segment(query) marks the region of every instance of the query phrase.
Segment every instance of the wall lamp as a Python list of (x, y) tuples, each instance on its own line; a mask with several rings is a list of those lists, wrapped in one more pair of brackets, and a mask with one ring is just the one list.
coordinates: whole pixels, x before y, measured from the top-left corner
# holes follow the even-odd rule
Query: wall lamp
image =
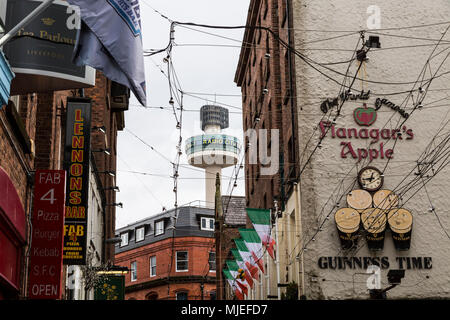
[(92, 130), (97, 130), (103, 133), (104, 134), (106, 134), (106, 127), (104, 126), (94, 126), (93, 125)]
[(106, 206), (117, 206), (121, 208), (123, 208), (123, 204), (120, 202), (121, 203), (106, 204)]
[(120, 192), (120, 190), (118, 186), (111, 186), (113, 187), (109, 187), (102, 189), (105, 190), (112, 190), (118, 192)]
[(111, 152), (110, 148), (101, 148), (103, 149), (93, 150), (91, 151), (94, 152), (102, 152), (106, 154), (106, 155), (110, 155), (111, 153)]
[(97, 173), (101, 174), (99, 173), (108, 174), (113, 177), (114, 177), (116, 176), (116, 172), (114, 171), (102, 171)]

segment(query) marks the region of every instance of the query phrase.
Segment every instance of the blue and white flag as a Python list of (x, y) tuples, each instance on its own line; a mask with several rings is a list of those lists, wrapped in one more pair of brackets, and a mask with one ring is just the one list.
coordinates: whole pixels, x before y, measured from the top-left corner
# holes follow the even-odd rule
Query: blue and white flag
[(79, 6), (82, 23), (75, 47), (73, 60), (76, 65), (88, 65), (103, 72), (106, 77), (129, 88), (134, 94), (142, 105), (146, 106), (146, 93), (144, 65), (139, 0), (67, 0), (72, 6)]

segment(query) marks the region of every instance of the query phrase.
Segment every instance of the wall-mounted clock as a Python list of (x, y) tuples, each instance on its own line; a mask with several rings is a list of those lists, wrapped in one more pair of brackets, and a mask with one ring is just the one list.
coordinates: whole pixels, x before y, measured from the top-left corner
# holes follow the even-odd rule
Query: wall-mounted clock
[(362, 188), (366, 190), (371, 192), (376, 191), (381, 188), (382, 185), (384, 180), (383, 175), (380, 170), (376, 169), (378, 168), (368, 166), (368, 167), (363, 168), (359, 171), (358, 176), (358, 182), (361, 187)]

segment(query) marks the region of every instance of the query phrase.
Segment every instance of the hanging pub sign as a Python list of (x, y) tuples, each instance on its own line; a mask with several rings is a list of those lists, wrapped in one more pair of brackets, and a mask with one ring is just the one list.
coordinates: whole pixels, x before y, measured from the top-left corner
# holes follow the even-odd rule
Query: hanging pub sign
[[(8, 59), (13, 71), (16, 75), (11, 84), (11, 95), (25, 94), (35, 92), (42, 92), (91, 87), (95, 85), (95, 70), (87, 66), (76, 66), (72, 61), (73, 51), (80, 23), (80, 19), (77, 10), (60, 0), (56, 0), (53, 4), (20, 30), (4, 47), (4, 52)], [(41, 3), (40, 1), (17, 0), (8, 0), (5, 15), (5, 28), (8, 32)]]
[(125, 276), (121, 275), (106, 275), (100, 277), (95, 286), (94, 300), (124, 300), (125, 292)]
[(395, 248), (398, 250), (409, 250), (410, 246), (412, 229), (412, 224), (413, 218), (411, 212), (405, 209), (401, 208), (398, 208), (389, 210), (388, 218), (388, 222), (391, 232)]
[(87, 226), (88, 204), (89, 199), (90, 145), (91, 119), (91, 100), (84, 98), (67, 98), (66, 134), (64, 156), (64, 168), (67, 173), (66, 202), (65, 215), (63, 259), (64, 264), (73, 265), (85, 265)]

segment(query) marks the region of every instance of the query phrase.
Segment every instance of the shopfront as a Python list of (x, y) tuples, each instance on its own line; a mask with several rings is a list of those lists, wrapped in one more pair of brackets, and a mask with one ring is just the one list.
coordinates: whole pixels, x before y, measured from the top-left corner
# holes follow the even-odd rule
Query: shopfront
[(0, 300), (16, 298), (20, 290), (20, 280), (23, 260), (22, 260), (26, 234), (26, 221), (25, 212), (17, 192), (8, 174), (0, 166)]

